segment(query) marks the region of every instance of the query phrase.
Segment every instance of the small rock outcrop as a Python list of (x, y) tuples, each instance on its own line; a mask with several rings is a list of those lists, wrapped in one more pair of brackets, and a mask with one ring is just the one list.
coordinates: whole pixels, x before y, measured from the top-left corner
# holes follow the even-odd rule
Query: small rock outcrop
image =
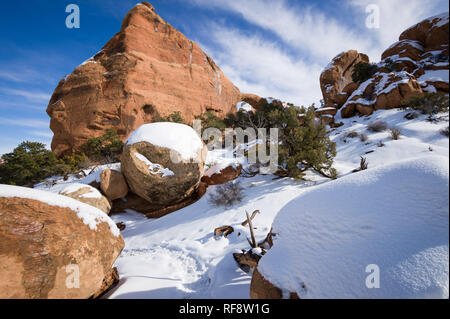
[(355, 65), (360, 62), (369, 63), (369, 57), (365, 54), (359, 53), (355, 50), (349, 50), (351, 51), (344, 52), (336, 56), (325, 69), (321, 74), (320, 78), (320, 82), (322, 93), (323, 94), (325, 107), (341, 107), (349, 96), (357, 87), (352, 80), (352, 72)]
[(161, 205), (171, 205), (180, 202), (193, 194), (199, 185), (203, 170), (207, 152), (207, 147), (192, 128), (184, 124), (168, 123), (154, 123), (141, 126), (129, 138), (122, 154), (121, 167), (130, 188), (133, 192), (152, 204)]
[(111, 201), (121, 198), (125, 197), (128, 193), (129, 189), (126, 181), (122, 173), (115, 170), (109, 169), (105, 169), (100, 175), (100, 188), (107, 198)]
[[(396, 108), (412, 97), (421, 97), (427, 92), (449, 94), (448, 74), (449, 66), (449, 14), (445, 13), (425, 20), (409, 28), (400, 35), (399, 40), (383, 52), (380, 63), (376, 64), (376, 71), (374, 75), (362, 83), (353, 83), (351, 76), (354, 65), (358, 62), (369, 62), (368, 57), (353, 50), (338, 55), (321, 74), (320, 80), (324, 101), (324, 108), (317, 111), (323, 113), (334, 108), (336, 113), (339, 108), (342, 117), (347, 118), (357, 115), (371, 115), (375, 110)], [(332, 111), (324, 116), (330, 117)]]
[(124, 247), (124, 241), (113, 221), (100, 210), (67, 197), (44, 191), (12, 186), (0, 185), (0, 266), (0, 299), (54, 299), (89, 298), (97, 294), (104, 285), (104, 279), (108, 277), (115, 261)]
[(239, 102), (240, 92), (209, 56), (204, 53), (197, 44), (187, 38), (159, 16), (150, 4), (143, 3), (135, 6), (127, 15), (123, 21), (121, 30), (94, 56), (76, 68), (73, 73), (61, 80), (48, 105), (47, 112), (51, 118), (50, 127), (53, 132), (52, 149), (56, 154), (66, 154), (78, 149), (88, 139), (101, 136), (109, 129), (115, 129), (123, 141), (140, 125), (151, 122), (159, 116), (166, 116), (174, 112), (180, 112), (185, 121), (190, 122), (194, 117), (208, 110), (221, 117), (236, 110), (236, 103)]
[(242, 93), (239, 100), (248, 104), (256, 110), (261, 110), (267, 103), (276, 106), (280, 107), (284, 107), (284, 106), (283, 102), (277, 99), (271, 98), (264, 98), (259, 96), (255, 94)]
[(231, 164), (229, 165), (217, 165), (210, 168), (206, 171), (201, 180), (208, 185), (217, 185), (226, 183), (239, 177), (241, 173), (242, 169), (242, 165), (235, 165)]
[[(252, 277), (250, 289), (250, 297), (253, 299), (283, 299), (283, 293), (281, 289), (275, 286), (269, 281), (265, 279), (263, 275), (259, 272), (257, 268), (255, 268)], [(300, 299), (296, 293), (289, 293), (289, 299)]]
[(109, 200), (104, 196), (95, 188), (89, 185), (76, 183), (68, 183), (54, 186), (49, 190), (52, 192), (72, 198), (81, 202), (92, 206), (97, 208), (102, 211), (108, 215), (111, 209), (111, 204)]

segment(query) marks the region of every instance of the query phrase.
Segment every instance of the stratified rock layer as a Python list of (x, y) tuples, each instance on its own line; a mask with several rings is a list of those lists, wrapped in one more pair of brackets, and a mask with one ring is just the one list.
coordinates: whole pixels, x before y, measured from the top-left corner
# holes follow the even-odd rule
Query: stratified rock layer
[(156, 14), (153, 7), (146, 2), (135, 6), (124, 19), (121, 30), (105, 45), (101, 51), (78, 67), (72, 74), (60, 81), (48, 105), (47, 112), (51, 119), (50, 127), (54, 133), (51, 149), (58, 154), (69, 153), (77, 149), (90, 138), (101, 136), (107, 129), (115, 129), (123, 140), (134, 130), (142, 124), (151, 122), (159, 116), (166, 116), (174, 112), (180, 112), (185, 121), (189, 122), (197, 115), (210, 110), (220, 117), (235, 111), (240, 94), (239, 89), (233, 85), (211, 58), (203, 52), (197, 44), (191, 41)]
[(376, 110), (400, 107), (412, 97), (419, 97), (427, 93), (449, 93), (448, 75), (449, 65), (449, 17), (447, 12), (427, 19), (409, 28), (400, 35), (399, 40), (383, 52), (381, 62), (376, 65), (377, 71), (373, 76), (362, 83), (352, 83), (351, 75), (354, 65), (358, 62), (369, 62), (366, 56), (352, 50), (338, 55), (321, 74), (320, 80), (325, 106), (322, 110), (341, 109), (340, 114), (344, 119), (356, 115), (370, 115)]

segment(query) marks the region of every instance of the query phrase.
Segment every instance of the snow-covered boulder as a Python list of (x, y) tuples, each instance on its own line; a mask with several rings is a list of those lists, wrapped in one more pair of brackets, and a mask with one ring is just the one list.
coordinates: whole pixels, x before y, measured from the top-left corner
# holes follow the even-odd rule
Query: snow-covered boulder
[(75, 199), (83, 203), (90, 205), (99, 209), (108, 215), (111, 209), (111, 204), (107, 198), (101, 194), (99, 190), (89, 185), (84, 184), (74, 182), (76, 183), (63, 183), (57, 184), (50, 188), (48, 191)]
[[(449, 280), (449, 158), (437, 155), (432, 155), (359, 172), (319, 186), (302, 194), (281, 209), (273, 224), (273, 231), (276, 235), (273, 248), (259, 261), (258, 270), (265, 279), (280, 289), (286, 297), (291, 293), (297, 293), (300, 298), (448, 298)], [(256, 291), (258, 285), (255, 278), (252, 284), (252, 296), (266, 297), (264, 291)]]
[(88, 298), (96, 294), (102, 286), (103, 279), (111, 272), (111, 268), (124, 246), (124, 241), (114, 222), (103, 211), (68, 197), (40, 190), (14, 186), (0, 185), (0, 298)]
[(184, 124), (160, 122), (143, 125), (131, 134), (126, 143), (122, 156), (121, 167), (130, 188), (134, 193), (153, 204), (170, 205), (181, 201), (190, 196), (199, 185), (208, 149), (194, 129)]
[(208, 185), (217, 185), (226, 183), (239, 177), (242, 171), (242, 166), (238, 164), (234, 163), (229, 163), (223, 162), (225, 163), (220, 163), (213, 166), (207, 170), (201, 180)]

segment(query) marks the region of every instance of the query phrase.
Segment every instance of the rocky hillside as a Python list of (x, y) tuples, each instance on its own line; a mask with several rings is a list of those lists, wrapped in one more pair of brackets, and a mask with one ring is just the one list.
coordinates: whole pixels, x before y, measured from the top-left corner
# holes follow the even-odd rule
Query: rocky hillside
[(448, 44), (449, 32), (449, 15), (446, 13), (441, 15), (429, 18), (405, 30), (400, 36), (398, 41), (385, 50), (379, 63), (374, 66), (375, 73), (368, 79), (360, 83), (355, 83), (352, 79), (353, 70), (358, 62), (369, 63), (369, 58), (365, 54), (352, 50), (340, 54), (333, 59), (320, 76), (320, 82), (325, 104), (324, 111), (335, 114), (340, 108), (340, 114), (343, 119), (357, 115), (371, 115), (375, 110), (395, 108), (401, 106), (404, 101), (414, 96), (421, 96), (428, 92), (436, 92), (449, 93), (449, 48)]
[(161, 18), (150, 4), (144, 2), (135, 6), (127, 15), (123, 21), (121, 30), (93, 57), (81, 64), (73, 73), (61, 80), (48, 105), (47, 112), (51, 119), (50, 127), (54, 133), (52, 149), (56, 154), (69, 153), (76, 149), (90, 138), (100, 136), (107, 130), (113, 128), (124, 139), (140, 125), (150, 122), (157, 116), (166, 116), (177, 111), (181, 113), (185, 121), (191, 121), (195, 115), (211, 110), (220, 116), (235, 110), (240, 93), (209, 56), (204, 53), (197, 44), (191, 41)]

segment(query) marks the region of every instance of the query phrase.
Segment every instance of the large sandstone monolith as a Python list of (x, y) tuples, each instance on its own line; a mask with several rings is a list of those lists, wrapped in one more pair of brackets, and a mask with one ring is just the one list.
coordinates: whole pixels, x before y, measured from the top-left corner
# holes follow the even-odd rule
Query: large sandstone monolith
[(186, 122), (191, 122), (195, 116), (209, 110), (222, 117), (228, 113), (236, 111), (236, 103), (240, 101), (240, 92), (208, 55), (203, 52), (197, 44), (187, 38), (158, 15), (150, 4), (143, 3), (135, 6), (127, 15), (123, 21), (121, 30), (96, 55), (79, 66), (68, 76), (61, 80), (48, 105), (47, 112), (51, 119), (50, 127), (54, 133), (51, 149), (58, 154), (69, 153), (77, 149), (90, 138), (100, 136), (110, 129), (115, 129), (123, 140), (140, 125), (154, 121), (156, 117), (169, 115), (179, 111)]

